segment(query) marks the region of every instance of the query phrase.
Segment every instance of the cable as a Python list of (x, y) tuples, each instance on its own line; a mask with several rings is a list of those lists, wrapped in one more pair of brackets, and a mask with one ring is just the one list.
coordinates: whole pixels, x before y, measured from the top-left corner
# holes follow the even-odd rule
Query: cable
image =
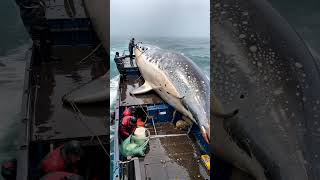
[(102, 43), (99, 43), (96, 48), (92, 50), (92, 52), (87, 55), (87, 56), (80, 60), (78, 64), (83, 64), (81, 63), (85, 62), (86, 58), (87, 59), (93, 54), (101, 47)]
[(100, 145), (108, 157), (110, 158), (110, 156), (108, 152), (105, 148), (103, 144), (98, 135), (95, 134), (86, 123), (82, 120), (81, 116), (83, 116), (81, 112), (74, 102), (70, 102), (71, 106), (75, 112), (75, 114), (78, 116), (76, 116), (82, 123), (92, 135), (96, 137)]

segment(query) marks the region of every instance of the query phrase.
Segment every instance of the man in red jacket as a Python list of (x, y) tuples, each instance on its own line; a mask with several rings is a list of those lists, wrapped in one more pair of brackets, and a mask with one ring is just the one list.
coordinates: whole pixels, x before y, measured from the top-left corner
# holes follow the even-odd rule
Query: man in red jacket
[(43, 174), (47, 174), (47, 173), (60, 171), (73, 173), (77, 173), (78, 171), (77, 167), (77, 163), (80, 159), (82, 155), (83, 151), (82, 149), (79, 141), (74, 141), (74, 140), (58, 147), (48, 154), (41, 163), (41, 170)]
[(132, 134), (135, 130), (137, 126), (137, 119), (133, 116), (127, 116), (123, 117), (122, 121), (119, 127), (119, 131), (120, 137), (121, 137), (123, 141), (124, 140)]
[(132, 106), (133, 107), (126, 107), (123, 113), (123, 116), (134, 116), (136, 112), (136, 108)]

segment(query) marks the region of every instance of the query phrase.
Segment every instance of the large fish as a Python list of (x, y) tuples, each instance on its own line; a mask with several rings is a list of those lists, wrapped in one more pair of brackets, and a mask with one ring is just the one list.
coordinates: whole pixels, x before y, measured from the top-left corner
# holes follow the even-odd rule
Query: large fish
[[(320, 77), (319, 68), (304, 42), (283, 18), (264, 0), (215, 0), (212, 4), (212, 20), (211, 27), (213, 31), (212, 38), (212, 72), (213, 88), (216, 99), (220, 99), (221, 105), (226, 112), (231, 112), (237, 109), (238, 113), (235, 117), (227, 119), (219, 118), (213, 118), (213, 139), (212, 148), (217, 156), (220, 156), (237, 167), (247, 172), (257, 179), (288, 180), (307, 180), (320, 178), (320, 115), (319, 111), (320, 107)], [(212, 108), (216, 108), (215, 103)]]
[(131, 94), (141, 94), (153, 90), (159, 94), (162, 99), (198, 124), (201, 130), (203, 136), (207, 142), (209, 142), (210, 132), (209, 124), (210, 106), (209, 100), (210, 98), (210, 88), (208, 79), (194, 62), (188, 58), (180, 54), (164, 50), (156, 46), (139, 44), (135, 49), (136, 62), (145, 82), (141, 87), (132, 91)]
[(93, 24), (95, 30), (107, 53), (108, 52), (110, 48), (109, 43), (109, 38), (110, 14), (110, 5), (109, 0), (84, 0), (84, 4), (85, 6), (89, 16)]
[(100, 102), (107, 101), (109, 97), (109, 88), (107, 88), (107, 82), (109, 79), (109, 72), (106, 73), (106, 74), (85, 84), (70, 91), (70, 92), (63, 96), (62, 101), (65, 103), (73, 103), (80, 104), (95, 103)]

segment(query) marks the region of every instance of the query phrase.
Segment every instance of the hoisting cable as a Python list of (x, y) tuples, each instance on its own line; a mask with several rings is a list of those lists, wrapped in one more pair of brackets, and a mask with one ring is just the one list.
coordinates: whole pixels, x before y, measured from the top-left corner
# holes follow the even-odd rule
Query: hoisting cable
[(81, 63), (86, 62), (87, 59), (93, 54), (101, 47), (102, 43), (99, 43), (96, 48), (91, 51), (93, 52), (90, 52), (87, 56), (80, 60), (78, 64), (83, 64)]
[(76, 117), (83, 125), (88, 131), (88, 132), (92, 134), (93, 137), (94, 135), (97, 139), (101, 147), (107, 156), (110, 158), (110, 156), (108, 152), (105, 148), (101, 140), (98, 135), (93, 132), (89, 126), (85, 123), (81, 117), (82, 116), (83, 116), (81, 112), (74, 102), (70, 101), (72, 102), (70, 102), (71, 106), (75, 112)]

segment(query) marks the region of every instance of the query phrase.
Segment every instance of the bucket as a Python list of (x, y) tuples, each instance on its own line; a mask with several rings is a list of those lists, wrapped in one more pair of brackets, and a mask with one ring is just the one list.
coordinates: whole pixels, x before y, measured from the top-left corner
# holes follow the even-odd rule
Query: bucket
[(134, 135), (138, 138), (145, 138), (146, 136), (146, 128), (142, 127), (137, 127), (135, 131), (134, 130)]
[(141, 145), (147, 140), (146, 133), (146, 128), (142, 127), (137, 127), (132, 138), (134, 142), (135, 143), (139, 145)]

